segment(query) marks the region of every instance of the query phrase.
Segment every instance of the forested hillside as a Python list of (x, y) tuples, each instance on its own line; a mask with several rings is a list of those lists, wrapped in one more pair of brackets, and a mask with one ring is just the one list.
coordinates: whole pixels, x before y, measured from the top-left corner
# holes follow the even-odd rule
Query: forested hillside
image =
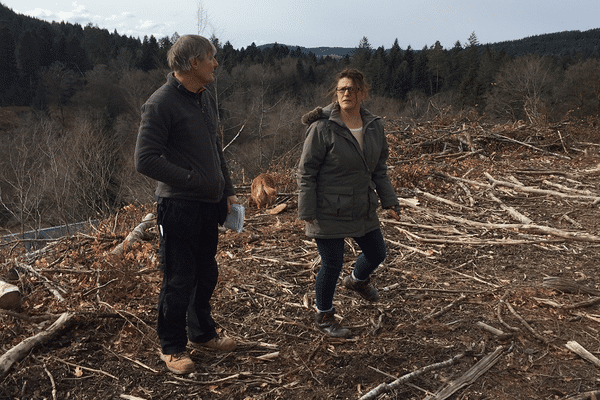
[[(302, 113), (329, 101), (325, 94), (334, 74), (342, 68), (357, 67), (365, 72), (372, 86), (368, 108), (383, 117), (413, 121), (451, 115), (469, 115), (471, 119), (489, 119), (546, 123), (563, 119), (567, 115), (583, 118), (600, 113), (600, 61), (597, 47), (599, 30), (577, 33), (569, 32), (501, 44), (481, 45), (474, 32), (464, 43), (457, 41), (449, 48), (438, 42), (420, 49), (400, 48), (397, 41), (389, 48), (372, 48), (366, 36), (345, 56), (323, 56), (302, 48), (276, 44), (261, 49), (253, 43), (246, 48), (236, 49), (225, 38), (211, 37), (218, 50), (219, 69), (216, 86), (220, 107), (222, 138), (236, 183), (242, 185), (266, 169), (291, 168), (296, 161), (304, 130), (300, 123)], [(4, 5), (0, 7), (0, 227), (23, 230), (76, 221), (112, 212), (125, 204), (151, 201), (153, 184), (133, 171), (132, 155), (141, 105), (153, 91), (163, 83), (166, 75), (165, 54), (179, 34), (164, 38), (146, 37), (142, 40), (113, 33), (96, 26), (46, 22), (16, 14)], [(554, 51), (536, 51), (552, 43)]]

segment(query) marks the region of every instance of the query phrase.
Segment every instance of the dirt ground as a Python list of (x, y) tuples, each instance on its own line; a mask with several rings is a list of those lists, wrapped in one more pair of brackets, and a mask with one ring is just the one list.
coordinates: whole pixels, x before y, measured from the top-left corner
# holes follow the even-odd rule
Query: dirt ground
[[(223, 333), (238, 340), (237, 350), (229, 353), (192, 349), (197, 372), (181, 377), (167, 371), (158, 356), (155, 306), (161, 279), (157, 266), (155, 227), (148, 230), (145, 240), (131, 246), (122, 257), (109, 254), (153, 210), (153, 205), (130, 206), (104, 220), (91, 234), (61, 239), (34, 253), (24, 254), (19, 243), (1, 244), (0, 279), (17, 284), (24, 298), (20, 314), (0, 311), (0, 355), (48, 328), (60, 313), (75, 312), (71, 322), (50, 340), (25, 353), (0, 379), (0, 400), (35, 399), (401, 399), (593, 399), (600, 389), (600, 367), (569, 350), (566, 343), (576, 342), (595, 357), (600, 357), (600, 281), (597, 277), (600, 249), (599, 205), (600, 189), (600, 138), (597, 121), (568, 121), (540, 126), (523, 123), (490, 125), (475, 119), (442, 119), (424, 125), (405, 120), (386, 122), (391, 152), (390, 175), (403, 205), (399, 219), (381, 210), (382, 229), (388, 245), (388, 257), (372, 279), (382, 298), (376, 305), (365, 302), (340, 286), (333, 301), (343, 325), (352, 329), (351, 339), (329, 339), (313, 327), (314, 307), (313, 283), (320, 264), (314, 242), (305, 237), (302, 223), (296, 220), (296, 196), (292, 173), (280, 173), (278, 203), (287, 207), (277, 215), (248, 206), (244, 232), (222, 231), (219, 246), (220, 279), (213, 301), (214, 316)], [(343, 277), (349, 273), (360, 249), (349, 239)], [(369, 393), (385, 383), (392, 384), (371, 398)], [(247, 199), (247, 188), (240, 187), (240, 198)], [(483, 370), (491, 354), (496, 356)]]

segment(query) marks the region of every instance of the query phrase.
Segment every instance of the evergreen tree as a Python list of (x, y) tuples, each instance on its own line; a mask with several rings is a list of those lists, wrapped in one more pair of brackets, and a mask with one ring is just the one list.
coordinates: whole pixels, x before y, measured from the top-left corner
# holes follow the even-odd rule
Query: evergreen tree
[(446, 61), (447, 60), (445, 52), (440, 42), (436, 40), (436, 43), (428, 50), (427, 54), (429, 63), (428, 64), (431, 75), (431, 95), (439, 92), (444, 84), (445, 79), (448, 72)]
[(428, 50), (426, 45), (418, 54), (416, 57), (415, 62), (413, 73), (413, 80), (412, 87), (417, 90), (418, 90), (427, 95), (431, 95), (431, 89), (429, 75), (428, 58), (427, 54)]
[(16, 51), (17, 65), (20, 75), (29, 79), (33, 79), (33, 78), (40, 67), (40, 54), (41, 54), (38, 37), (31, 31), (26, 31), (21, 38), (17, 47)]
[(249, 46), (248, 46), (244, 53), (244, 57), (243, 61), (247, 63), (258, 63), (262, 62), (261, 51), (256, 45), (254, 42)]
[(88, 58), (94, 65), (99, 64), (108, 64), (112, 53), (113, 53), (111, 40), (109, 32), (105, 29), (101, 29), (97, 26), (93, 26), (90, 22), (83, 30), (84, 37), (82, 42)]
[(452, 49), (447, 53), (449, 69), (448, 70), (448, 75), (444, 85), (444, 90), (456, 90), (460, 85), (463, 78), (465, 69), (464, 56), (464, 50), (462, 44), (458, 40)]
[(387, 95), (393, 98), (399, 99), (402, 97), (400, 85), (399, 86), (400, 78), (400, 73), (399, 69), (402, 62), (402, 53), (397, 38), (389, 52), (388, 57), (387, 63), (385, 93), (386, 91)]
[(17, 71), (16, 50), (14, 38), (11, 31), (7, 28), (1, 28), (0, 31), (0, 106), (8, 106), (13, 99), (17, 76)]
[(365, 35), (360, 41), (358, 46), (355, 50), (352, 60), (353, 64), (356, 68), (360, 70), (364, 70), (367, 66), (370, 60), (372, 53), (372, 47)]
[[(171, 39), (168, 37), (164, 37), (158, 40), (158, 51), (156, 59), (156, 67), (161, 68), (168, 68), (167, 56), (168, 52), (172, 46)], [(218, 55), (219, 50), (217, 50)]]
[(137, 65), (143, 71), (147, 72), (156, 68), (159, 57), (159, 46), (156, 39), (153, 35), (148, 38), (148, 36), (145, 36), (142, 44), (141, 55)]
[(474, 31), (473, 31), (469, 37), (468, 40), (469, 46), (472, 47), (470, 46), (476, 47), (480, 45), (479, 41)]
[(374, 53), (364, 71), (369, 79), (373, 93), (384, 96), (386, 95), (387, 73), (387, 54), (382, 45)]
[(75, 30), (67, 40), (65, 44), (64, 55), (64, 61), (68, 67), (79, 74), (83, 76), (86, 71), (92, 67), (88, 59), (85, 51), (82, 46), (81, 41), (77, 34)]
[(39, 41), (40, 53), (40, 60), (39, 62), (41, 67), (48, 67), (54, 63), (57, 60), (54, 47), (55, 32), (51, 29), (49, 24), (42, 24), (38, 29), (36, 33), (37, 39)]
[(237, 52), (228, 40), (224, 45), (222, 50), (217, 53), (217, 58), (219, 65), (223, 68), (230, 74), (237, 61)]
[(503, 61), (502, 56), (494, 52), (494, 50), (489, 46), (485, 46), (484, 50), (480, 57), (478, 63), (479, 67), (477, 75), (477, 84), (476, 103), (479, 104), (481, 109), (484, 109), (486, 105), (485, 100), (485, 96), (491, 89), (496, 75)]
[(414, 89), (415, 82), (414, 80), (415, 58), (414, 52), (410, 45), (409, 45), (404, 53), (403, 60), (398, 69), (397, 70), (397, 88), (393, 97), (395, 98), (404, 100), (409, 92)]

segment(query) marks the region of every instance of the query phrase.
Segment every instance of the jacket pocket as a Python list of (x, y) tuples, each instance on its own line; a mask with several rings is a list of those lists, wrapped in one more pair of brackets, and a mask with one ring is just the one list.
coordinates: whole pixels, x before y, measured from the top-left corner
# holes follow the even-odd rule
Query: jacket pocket
[(353, 201), (354, 199), (352, 187), (327, 187), (322, 190), (319, 190), (317, 194), (317, 219), (326, 219), (349, 220), (353, 220)]

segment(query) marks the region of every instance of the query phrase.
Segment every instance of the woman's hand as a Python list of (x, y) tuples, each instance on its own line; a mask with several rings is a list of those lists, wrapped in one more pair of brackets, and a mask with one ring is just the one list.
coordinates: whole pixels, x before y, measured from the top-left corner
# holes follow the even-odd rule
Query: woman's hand
[(392, 217), (393, 218), (397, 220), (400, 220), (401, 210), (399, 205), (395, 205), (393, 206), (388, 208), (388, 211), (389, 213)]

